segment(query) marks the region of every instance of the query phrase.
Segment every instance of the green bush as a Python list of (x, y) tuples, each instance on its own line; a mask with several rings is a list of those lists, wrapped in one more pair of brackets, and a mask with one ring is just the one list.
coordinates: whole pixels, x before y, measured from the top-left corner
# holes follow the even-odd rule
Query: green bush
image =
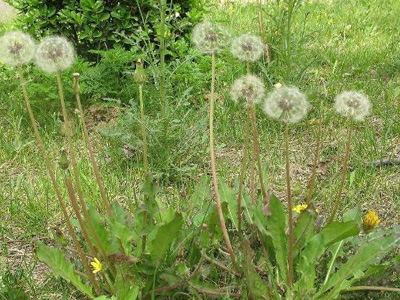
[[(73, 42), (79, 54), (87, 58), (95, 58), (88, 50), (103, 50), (112, 48), (116, 45), (122, 45), (127, 48), (136, 47), (142, 48), (157, 45), (157, 39), (159, 35), (160, 13), (160, 0), (124, 0), (120, 1), (110, 0), (76, 0), (72, 1), (58, 0), (47, 0), (43, 1), (35, 0), (5, 0), (21, 12), (20, 21), (25, 30), (38, 38), (48, 35), (60, 34), (64, 36)], [(195, 0), (167, 0), (166, 19), (168, 27), (165, 34), (168, 38), (168, 43), (172, 44), (186, 34), (201, 17), (203, 8), (201, 1)]]

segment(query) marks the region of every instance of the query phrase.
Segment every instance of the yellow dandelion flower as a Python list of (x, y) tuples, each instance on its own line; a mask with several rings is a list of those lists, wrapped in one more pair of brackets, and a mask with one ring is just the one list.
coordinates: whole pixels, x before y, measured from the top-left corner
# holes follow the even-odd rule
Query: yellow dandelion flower
[(308, 205), (306, 204), (300, 204), (296, 206), (293, 209), (294, 212), (299, 213), (300, 213), (308, 208)]
[(369, 210), (367, 214), (364, 216), (363, 221), (363, 228), (365, 232), (369, 232), (381, 223), (381, 221), (375, 211), (371, 210)]
[(91, 262), (91, 264), (93, 268), (93, 273), (95, 274), (101, 271), (102, 271), (103, 267), (100, 261), (96, 258), (93, 259), (95, 260)]

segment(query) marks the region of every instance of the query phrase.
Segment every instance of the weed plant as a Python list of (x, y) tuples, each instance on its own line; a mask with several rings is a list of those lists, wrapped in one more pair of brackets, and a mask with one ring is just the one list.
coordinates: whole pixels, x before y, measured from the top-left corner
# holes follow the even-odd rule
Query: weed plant
[[(7, 33), (1, 38), (0, 51), (2, 58), (8, 65), (17, 69), (25, 105), (35, 137), (68, 230), (68, 236), (60, 235), (60, 247), (52, 247), (41, 242), (37, 244), (37, 257), (49, 266), (55, 275), (62, 277), (89, 299), (153, 299), (160, 297), (174, 298), (186, 295), (209, 298), (218, 297), (249, 299), (339, 299), (343, 294), (368, 290), (399, 292), (399, 288), (376, 285), (356, 285), (384, 273), (398, 265), (399, 258), (394, 252), (400, 241), (400, 230), (397, 226), (387, 229), (379, 228), (381, 220), (371, 208), (365, 215), (359, 206), (340, 213), (347, 204), (344, 198), (354, 140), (354, 132), (361, 122), (368, 123), (371, 105), (366, 95), (352, 91), (343, 92), (336, 97), (334, 106), (321, 105), (317, 113), (316, 147), (312, 159), (312, 170), (304, 200), (298, 202), (292, 180), (291, 157), (291, 136), (304, 129), (296, 124), (305, 121), (310, 105), (307, 96), (296, 87), (279, 84), (265, 97), (265, 81), (251, 73), (266, 54), (263, 39), (248, 35), (237, 38), (231, 47), (231, 36), (228, 30), (219, 24), (205, 20), (194, 28), (193, 41), (196, 48), (212, 59), (205, 59), (210, 70), (208, 105), (208, 132), (210, 172), (202, 178), (185, 205), (175, 206), (161, 198), (151, 168), (152, 160), (151, 151), (155, 151), (147, 125), (152, 116), (145, 107), (147, 71), (141, 60), (137, 61), (133, 79), (137, 85), (139, 107), (137, 120), (140, 157), (142, 190), (123, 205), (108, 199), (108, 182), (103, 180), (86, 123), (80, 98), (79, 74), (75, 74), (73, 87), (82, 133), (100, 202), (95, 206), (87, 202), (77, 158), (78, 154), (73, 144), (73, 121), (67, 109), (62, 73), (72, 65), (75, 57), (73, 49), (67, 40), (57, 37), (47, 37), (37, 47), (30, 37), (20, 32)], [(219, 71), (218, 57), (225, 55), (231, 49), (234, 56), (245, 62), (244, 75), (239, 74), (230, 91), (238, 113), (243, 115), (238, 122), (244, 133), (243, 155), (236, 185), (230, 186), (217, 168), (218, 157), (216, 151), (219, 142), (215, 133), (221, 120), (217, 117), (219, 90), (221, 83), (217, 84)], [(52, 74), (62, 110), (63, 134), (60, 138), (65, 146), (60, 150), (57, 169), (42, 138), (40, 128), (31, 105), (24, 68), (34, 57), (38, 67)], [(318, 199), (315, 195), (319, 186), (316, 176), (317, 164), (320, 160), (323, 134), (330, 130), (323, 127), (325, 116), (332, 110), (343, 117), (342, 125), (347, 132), (337, 191), (333, 193), (330, 214), (317, 210)], [(257, 116), (257, 103), (262, 103), (266, 116), (283, 124), (275, 130), (282, 142), (282, 149), (276, 150), (268, 143), (265, 156), (278, 151), (284, 160), (283, 184), (286, 195), (275, 195), (263, 168), (261, 148), (266, 134), (258, 129), (258, 123), (265, 117)], [(284, 59), (290, 65), (292, 53), (290, 31), (293, 14), (298, 5), (296, 1), (287, 1), (289, 12), (284, 22), (287, 35)], [(161, 87), (161, 121), (170, 116), (165, 91)], [(171, 131), (169, 127), (162, 135), (167, 142)], [(169, 120), (161, 128), (174, 123)], [(197, 109), (197, 114), (206, 112)]]

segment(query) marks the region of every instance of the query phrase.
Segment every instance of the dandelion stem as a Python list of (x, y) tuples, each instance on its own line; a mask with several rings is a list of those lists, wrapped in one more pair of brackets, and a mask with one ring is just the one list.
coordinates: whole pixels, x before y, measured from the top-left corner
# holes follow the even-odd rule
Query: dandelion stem
[(97, 295), (101, 295), (100, 289), (91, 271), (88, 263), (82, 248), (79, 242), (73, 227), (69, 218), (67, 208), (63, 199), (61, 191), (55, 177), (55, 173), (53, 168), (48, 157), (44, 144), (39, 132), (36, 120), (33, 113), (30, 102), (26, 87), (26, 82), (22, 71), (22, 67), (19, 65), (18, 70), (21, 86), (23, 91), (24, 99), (34, 132), (35, 137), (39, 148), (42, 153), (43, 157), (47, 170), (49, 176), (56, 193), (57, 198), (59, 203), (68, 229), (73, 241), (76, 250), (81, 260), (89, 280), (93, 286)]
[[(90, 159), (93, 169), (103, 203), (105, 206), (108, 216), (112, 215), (109, 202), (105, 191), (104, 186), (99, 170), (94, 153), (94, 150), (90, 139), (80, 98), (80, 89), (79, 80), (80, 74), (76, 73), (72, 76), (74, 76), (74, 88), (75, 96), (80, 115), (81, 122), (82, 126), (84, 139), (88, 150)], [(115, 275), (115, 271), (112, 267), (105, 250), (95, 229), (92, 221), (88, 213), (86, 215), (83, 209), (84, 216), (88, 223), (91, 232), (98, 248), (99, 249), (103, 259), (107, 262), (110, 267), (111, 272)]]
[(307, 206), (311, 203), (313, 195), (315, 184), (316, 175), (319, 159), (321, 142), (322, 138), (322, 110), (321, 113), (319, 117), (319, 121), (318, 128), (316, 146), (313, 161), (313, 167), (312, 172), (309, 183), (309, 187), (307, 197)]
[(87, 232), (85, 224), (80, 212), (76, 197), (75, 195), (73, 186), (71, 178), (67, 171), (65, 171), (64, 175), (64, 179), (66, 184), (69, 197), (71, 201), (71, 203), (79, 224), (81, 228), (83, 236), (87, 244), (89, 249), (92, 256), (92, 257), (96, 257), (97, 252), (96, 251), (92, 244), (89, 236)]
[(139, 98), (140, 104), (141, 124), (142, 143), (143, 145), (143, 165), (145, 177), (146, 179), (149, 173), (148, 152), (147, 138), (146, 133), (146, 119), (144, 110), (143, 91), (143, 85), (139, 83)]
[(334, 266), (336, 261), (336, 259), (338, 255), (340, 250), (344, 243), (344, 240), (343, 240), (335, 247), (337, 247), (335, 252), (334, 253), (328, 268), (328, 270), (324, 281), (323, 284), (324, 286), (328, 281), (329, 279)]
[(289, 232), (288, 255), (288, 277), (287, 279), (289, 288), (293, 286), (293, 250), (294, 244), (293, 219), (293, 215), (292, 206), (293, 208), (291, 193), (290, 165), (289, 158), (289, 127), (290, 126), (286, 125), (285, 129), (284, 144), (285, 142), (284, 149), (285, 154), (286, 177), (286, 194), (288, 205)]
[[(253, 204), (257, 204), (256, 197), (256, 192), (255, 173), (255, 163), (257, 156), (257, 154), (255, 148), (255, 141), (257, 137), (255, 135), (254, 127), (254, 123), (252, 119), (252, 110), (250, 106), (249, 115), (250, 113), (253, 128), (252, 135), (253, 148), (252, 148), (250, 164), (250, 196)], [(247, 62), (247, 74), (250, 75), (251, 73), (251, 66), (250, 62)], [(251, 105), (250, 102), (248, 105), (252, 106)]]
[[(145, 180), (148, 180), (149, 174), (148, 152), (148, 149), (146, 133), (146, 119), (144, 110), (143, 91), (143, 84), (139, 84), (139, 100), (140, 104), (141, 124), (142, 141), (143, 147), (143, 166), (144, 170)], [(148, 220), (148, 216), (147, 211), (143, 211), (143, 228), (146, 228)], [(143, 254), (145, 251), (147, 237), (145, 233), (142, 238), (142, 250)], [(145, 196), (145, 201), (147, 201), (147, 196)]]
[(255, 106), (253, 103), (250, 108), (251, 109), (251, 113), (253, 126), (253, 139), (254, 151), (257, 159), (257, 163), (258, 167), (260, 184), (263, 198), (265, 202), (267, 198), (267, 194), (265, 188), (263, 176), (261, 158), (260, 151), (259, 138), (256, 121), (256, 113)]
[(352, 127), (350, 124), (347, 131), (347, 140), (345, 156), (343, 166), (343, 171), (341, 180), (338, 192), (336, 198), (331, 216), (329, 219), (328, 223), (334, 222), (333, 221), (338, 210), (342, 194), (346, 180), (347, 176), (348, 167), (350, 155), (351, 144), (352, 134)]
[(90, 139), (86, 123), (80, 97), (79, 73), (74, 73), (74, 88), (76, 100), (80, 115), (81, 122), (83, 130), (84, 138), (89, 154), (90, 159), (99, 189), (102, 200), (105, 207), (108, 215), (111, 216), (111, 213), (109, 201), (107, 197), (102, 179), (99, 170), (94, 153), (93, 147)]
[(255, 140), (254, 133), (254, 129), (252, 132), (252, 136), (253, 146), (251, 150), (250, 169), (250, 197), (252, 201), (252, 202), (255, 206), (257, 204), (256, 197), (256, 191), (255, 174), (255, 170), (256, 152), (254, 146), (254, 138)]
[(165, 42), (166, 12), (166, 0), (160, 0), (160, 18), (161, 16), (160, 25), (160, 96), (161, 112), (163, 120), (166, 116), (166, 99), (165, 76), (165, 58), (166, 46)]
[(218, 181), (215, 162), (214, 136), (214, 117), (215, 95), (216, 59), (215, 55), (213, 52), (212, 57), (212, 78), (211, 89), (210, 102), (209, 125), (209, 130), (210, 138), (209, 136), (210, 156), (210, 162), (211, 166), (212, 178), (216, 200), (217, 210), (219, 217), (221, 227), (225, 241), (233, 266), (237, 268), (236, 262), (236, 258), (231, 244), (225, 221), (223, 214), (220, 196), (218, 186)]
[(351, 287), (344, 290), (344, 292), (361, 291), (363, 290), (378, 291), (397, 292), (400, 293), (400, 288), (396, 288), (379, 286), (354, 286), (356, 287)]
[(247, 154), (249, 143), (250, 120), (250, 108), (248, 108), (247, 111), (246, 123), (244, 131), (245, 137), (244, 135), (243, 155), (241, 169), (239, 177), (239, 191), (237, 200), (238, 212), (238, 229), (240, 235), (241, 229), (241, 225), (242, 219), (241, 221), (242, 209), (242, 200), (243, 192), (244, 180), (246, 165), (247, 158)]
[[(72, 140), (72, 131), (70, 122), (68, 116), (65, 103), (65, 99), (62, 81), (59, 71), (56, 75), (57, 79), (58, 89), (62, 110), (62, 114), (64, 119), (64, 127), (66, 132), (68, 149), (69, 149), (70, 158), (72, 166), (72, 170), (76, 186), (78, 196), (84, 217), (90, 228), (93, 235), (96, 236), (96, 231), (94, 230), (94, 226), (90, 217), (89, 216), (87, 207), (85, 203), (83, 195), (81, 182), (77, 164), (76, 155), (73, 145)], [(90, 240), (87, 241), (89, 248), (94, 246), (90, 245), (91, 244)], [(82, 222), (83, 227), (81, 226), (82, 231), (87, 230)], [(104, 251), (101, 256), (106, 256)], [(79, 214), (79, 210), (75, 213)], [(78, 214), (77, 216), (78, 220), (79, 218)]]

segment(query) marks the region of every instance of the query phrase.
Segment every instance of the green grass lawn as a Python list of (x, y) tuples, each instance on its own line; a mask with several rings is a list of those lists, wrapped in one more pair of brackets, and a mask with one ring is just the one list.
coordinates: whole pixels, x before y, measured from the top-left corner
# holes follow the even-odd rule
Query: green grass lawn
[[(292, 175), (296, 203), (304, 203), (307, 184), (311, 171), (319, 113), (321, 106), (324, 114), (322, 154), (319, 162), (315, 202), (322, 214), (330, 211), (338, 188), (346, 134), (346, 127), (333, 111), (334, 96), (344, 90), (359, 90), (368, 95), (373, 105), (372, 114), (366, 122), (358, 124), (352, 143), (351, 170), (345, 189), (341, 211), (360, 203), (365, 210), (374, 209), (382, 220), (381, 226), (387, 227), (400, 222), (400, 165), (377, 168), (369, 164), (376, 160), (400, 157), (400, 54), (399, 50), (400, 2), (396, 0), (322, 1), (305, 1), (297, 13), (293, 28), (290, 61), (274, 60), (268, 65), (256, 65), (252, 68), (264, 79), (269, 91), (277, 83), (297, 86), (308, 95), (312, 106), (308, 118), (292, 129), (290, 138)], [(54, 280), (46, 267), (35, 259), (35, 241), (53, 239), (56, 232), (64, 227), (54, 195), (29, 125), (16, 75), (11, 71), (0, 69), (0, 171), (0, 270), (4, 271), (3, 281), (29, 291), (30, 299), (74, 299), (74, 291), (62, 280)], [(245, 72), (245, 67), (224, 53), (218, 60), (218, 106), (216, 110), (216, 140), (218, 173), (232, 185), (237, 176), (240, 163), (243, 138), (244, 109), (232, 103), (229, 97), (229, 87), (233, 80)], [(208, 154), (203, 135), (207, 127), (201, 119), (206, 117), (207, 102), (197, 95), (196, 106), (179, 106), (173, 113), (184, 131), (193, 131), (194, 139), (202, 141), (202, 149), (188, 141), (191, 172), (189, 176), (179, 176), (173, 181), (160, 181), (160, 198), (181, 209), (191, 192), (193, 185), (203, 175), (208, 173)], [(133, 158), (127, 159), (115, 141), (92, 130), (92, 135), (110, 199), (129, 205), (140, 188), (140, 164)], [(257, 112), (263, 165), (268, 187), (284, 199), (284, 159), (282, 153), (282, 128), (277, 122), (267, 119), (259, 108)], [(236, 35), (243, 33), (259, 34), (257, 5), (225, 4), (223, 8), (211, 10), (209, 17), (226, 25)], [(55, 111), (48, 115), (44, 109), (46, 99), (40, 99), (34, 108), (40, 117), (42, 133), (52, 159), (56, 162), (63, 145), (59, 117)], [(80, 128), (77, 127), (76, 149), (82, 153), (79, 162), (85, 195), (88, 200), (95, 203), (99, 200), (88, 159), (78, 135)], [(273, 58), (280, 55), (279, 34), (272, 17), (273, 8), (269, 5), (263, 12), (267, 35)], [(188, 91), (184, 88), (169, 87), (168, 99), (174, 104), (184, 100)], [(400, 296), (369, 292), (345, 299), (400, 299)], [(399, 274), (394, 274), (387, 285), (400, 284)], [(207, 86), (207, 81), (201, 76), (201, 81), (193, 80), (198, 87)], [(0, 33), (10, 26), (0, 25)], [(184, 168), (187, 157), (181, 159)], [(158, 172), (153, 163), (153, 172)]]

